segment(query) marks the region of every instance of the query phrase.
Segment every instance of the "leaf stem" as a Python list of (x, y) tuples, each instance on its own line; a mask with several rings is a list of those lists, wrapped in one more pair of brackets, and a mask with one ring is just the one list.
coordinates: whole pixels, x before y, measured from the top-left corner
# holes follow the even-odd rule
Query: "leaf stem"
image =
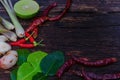
[(53, 62), (49, 69), (48, 68), (48, 72), (44, 75), (47, 76), (48, 76), (48, 74), (52, 68), (53, 66), (56, 62), (57, 61), (53, 61)]

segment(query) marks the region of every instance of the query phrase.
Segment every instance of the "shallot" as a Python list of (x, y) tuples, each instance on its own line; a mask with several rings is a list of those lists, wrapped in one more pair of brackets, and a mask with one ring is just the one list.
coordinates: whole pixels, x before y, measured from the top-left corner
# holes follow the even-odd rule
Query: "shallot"
[(18, 59), (18, 54), (15, 50), (11, 50), (7, 52), (0, 60), (0, 68), (4, 69), (8, 69), (14, 66), (16, 63)]

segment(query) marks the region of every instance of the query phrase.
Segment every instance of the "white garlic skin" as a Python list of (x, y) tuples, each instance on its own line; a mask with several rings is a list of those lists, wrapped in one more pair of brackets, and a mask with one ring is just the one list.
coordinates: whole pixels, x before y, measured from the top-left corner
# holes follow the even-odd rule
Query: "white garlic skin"
[(4, 69), (8, 69), (14, 66), (16, 63), (18, 59), (18, 54), (15, 50), (11, 50), (7, 52), (0, 60), (0, 68)]

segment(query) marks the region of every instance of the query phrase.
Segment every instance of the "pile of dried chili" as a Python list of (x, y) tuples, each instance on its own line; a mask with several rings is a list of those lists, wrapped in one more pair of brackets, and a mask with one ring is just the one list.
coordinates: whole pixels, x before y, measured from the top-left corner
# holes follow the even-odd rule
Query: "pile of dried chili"
[[(74, 56), (72, 56), (71, 59), (70, 59), (63, 64), (63, 66), (61, 66), (61, 68), (57, 71), (56, 75), (58, 78), (62, 78), (61, 77), (64, 73), (65, 72), (69, 70), (71, 66), (74, 66), (75, 64), (79, 64), (83, 66), (94, 67), (103, 67), (114, 63), (117, 62), (117, 59), (113, 57), (111, 58), (106, 58), (101, 60), (93, 61), (95, 62), (90, 61), (90, 59), (84, 57), (83, 59), (83, 57), (77, 58)], [(111, 80), (120, 78), (120, 73), (110, 74), (97, 75), (97, 74), (90, 72), (86, 72), (84, 69), (83, 67), (81, 71), (70, 70), (70, 72), (75, 74), (79, 76), (84, 78), (84, 80)]]

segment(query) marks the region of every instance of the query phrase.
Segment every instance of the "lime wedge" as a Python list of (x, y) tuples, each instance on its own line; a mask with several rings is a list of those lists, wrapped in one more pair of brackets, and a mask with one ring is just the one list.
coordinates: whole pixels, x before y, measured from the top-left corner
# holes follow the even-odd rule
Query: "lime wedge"
[(16, 2), (14, 6), (14, 10), (17, 16), (23, 19), (28, 19), (34, 17), (39, 10), (40, 9), (39, 5), (36, 1), (32, 0), (21, 0), (17, 2)]

